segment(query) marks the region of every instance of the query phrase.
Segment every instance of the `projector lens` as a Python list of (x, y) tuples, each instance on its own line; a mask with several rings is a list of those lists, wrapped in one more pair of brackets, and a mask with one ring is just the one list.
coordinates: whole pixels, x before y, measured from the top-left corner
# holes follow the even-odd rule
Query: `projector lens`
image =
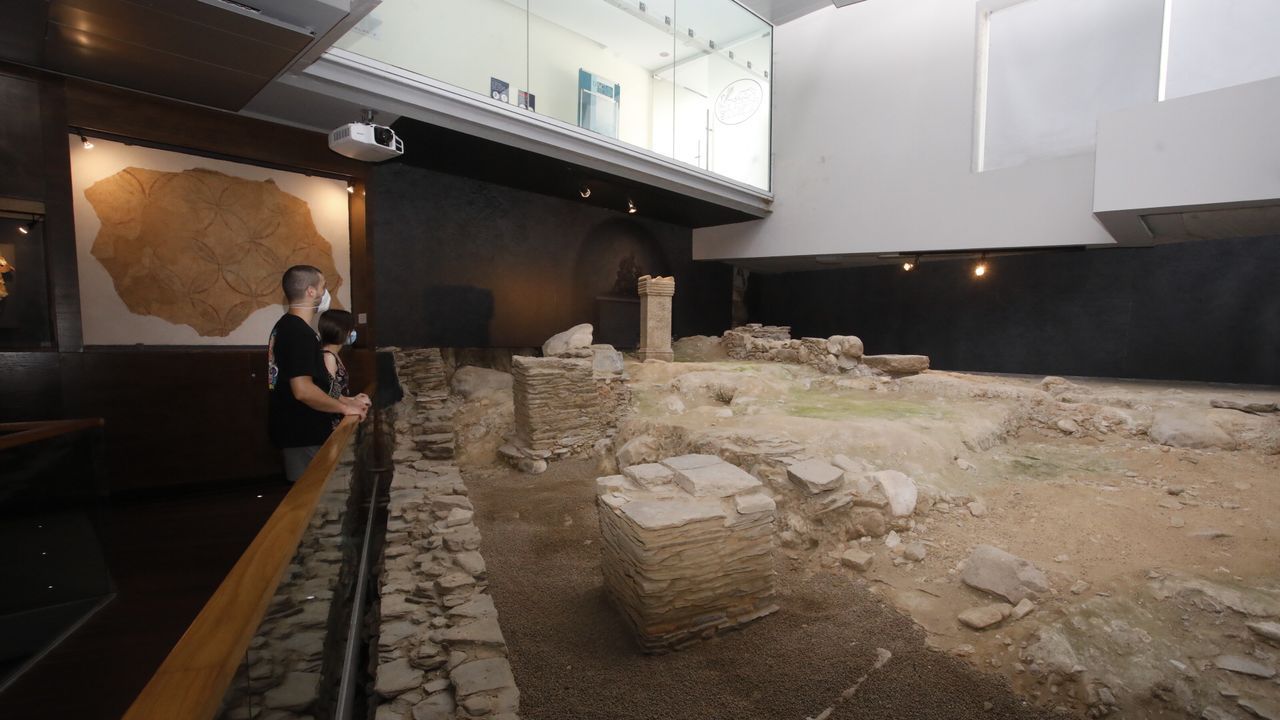
[(379, 126), (374, 128), (374, 138), (376, 143), (383, 146), (388, 147), (392, 146), (394, 134), (391, 129)]

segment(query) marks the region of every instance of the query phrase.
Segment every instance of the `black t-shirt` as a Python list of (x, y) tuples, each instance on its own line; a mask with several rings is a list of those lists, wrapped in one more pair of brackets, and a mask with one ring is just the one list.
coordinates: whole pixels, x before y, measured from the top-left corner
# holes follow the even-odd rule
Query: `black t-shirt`
[(269, 410), (269, 432), (272, 443), (281, 448), (316, 446), (324, 443), (332, 429), (332, 415), (312, 409), (294, 397), (290, 382), (292, 377), (309, 376), (321, 392), (327, 394), (330, 380), (322, 358), (321, 344), (315, 331), (303, 319), (287, 313), (274, 326), (268, 346)]

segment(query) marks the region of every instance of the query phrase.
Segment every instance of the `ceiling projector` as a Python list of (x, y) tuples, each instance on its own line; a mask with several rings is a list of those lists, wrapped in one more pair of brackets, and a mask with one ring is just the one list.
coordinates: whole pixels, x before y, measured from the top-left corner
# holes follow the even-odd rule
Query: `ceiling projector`
[(371, 112), (367, 111), (363, 121), (346, 124), (332, 131), (328, 137), (329, 148), (336, 153), (358, 160), (376, 162), (400, 156), (404, 152), (403, 143), (390, 127), (374, 124)]

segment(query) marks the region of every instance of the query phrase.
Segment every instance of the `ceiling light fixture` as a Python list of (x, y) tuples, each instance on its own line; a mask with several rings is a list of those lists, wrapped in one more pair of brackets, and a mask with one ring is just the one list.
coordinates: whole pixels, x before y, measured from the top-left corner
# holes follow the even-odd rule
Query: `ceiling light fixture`
[(637, 213), (637, 207), (631, 199), (628, 199), (628, 213), (633, 214)]
[(346, 186), (346, 191), (350, 194), (355, 194), (355, 189), (354, 185), (350, 180)]
[(88, 150), (93, 149), (94, 145), (84, 134), (82, 130), (79, 133), (79, 137), (82, 143), (84, 149)]
[(591, 196), (592, 192), (589, 186), (583, 185), (580, 189), (579, 193), (581, 197), (585, 199)]
[(985, 253), (980, 256), (979, 262), (973, 267), (973, 273), (975, 277), (983, 277), (986, 275), (988, 268)]
[(29, 221), (21, 225), (17, 228), (18, 232), (23, 235), (28, 235), (35, 227), (39, 220), (37, 217), (32, 217)]
[(915, 269), (919, 263), (920, 257), (918, 254), (911, 259), (904, 261), (902, 265), (902, 269), (907, 272), (909, 272)]

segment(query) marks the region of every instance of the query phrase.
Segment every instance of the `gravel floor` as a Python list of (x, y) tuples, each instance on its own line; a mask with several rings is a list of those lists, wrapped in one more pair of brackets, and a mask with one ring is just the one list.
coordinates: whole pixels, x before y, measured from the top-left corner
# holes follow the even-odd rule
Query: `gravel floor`
[[(826, 572), (807, 577), (780, 554), (780, 611), (741, 630), (680, 652), (661, 656), (642, 656), (603, 592), (599, 564), (598, 528), (594, 505), (594, 465), (586, 462), (561, 462), (539, 477), (510, 472), (467, 478), (483, 537), (482, 549), (521, 696), (521, 715), (528, 720), (575, 719), (806, 720), (834, 706), (830, 719), (886, 720), (900, 718), (1035, 718), (1048, 716), (1026, 705), (997, 679), (978, 673), (962, 661), (925, 649), (923, 632), (852, 580)], [(880, 669), (872, 669), (879, 648), (887, 648), (894, 656)], [(841, 693), (867, 675), (851, 699), (838, 703)]]

